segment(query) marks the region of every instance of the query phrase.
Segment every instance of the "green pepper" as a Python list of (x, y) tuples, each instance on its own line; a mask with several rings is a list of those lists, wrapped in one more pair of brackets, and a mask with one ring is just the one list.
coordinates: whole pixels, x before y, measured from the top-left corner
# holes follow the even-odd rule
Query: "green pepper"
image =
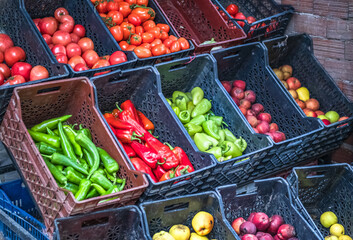
[(176, 106), (178, 106), (181, 112), (182, 111), (183, 111), (187, 109), (187, 99), (183, 97), (180, 97), (176, 98), (176, 103), (175, 101)]
[(82, 133), (84, 133), (91, 141), (92, 139), (92, 138), (90, 130), (88, 128), (84, 128), (83, 129), (82, 124), (79, 125), (79, 131), (78, 129), (77, 134)]
[(65, 184), (67, 183), (67, 179), (61, 172), (61, 171), (56, 168), (51, 162), (46, 160), (45, 158), (44, 161), (48, 168), (51, 173), (56, 181), (57, 181), (61, 184)]
[(222, 151), (221, 147), (214, 147), (210, 149), (204, 152), (206, 152), (212, 154), (218, 159), (218, 158), (222, 157)]
[(186, 103), (187, 102), (191, 101), (190, 100), (187, 95), (183, 92), (179, 91), (174, 91), (172, 95), (172, 102), (176, 104), (176, 99), (180, 99), (185, 98)]
[(92, 167), (94, 163), (94, 161), (92, 157), (86, 149), (81, 149), (83, 150), (84, 158), (88, 164), (90, 168), (91, 167)]
[(226, 138), (226, 140), (231, 142), (235, 142), (237, 139), (234, 135), (229, 129), (225, 128), (224, 130)]
[(124, 180), (126, 183), (126, 180), (124, 179), (117, 178), (116, 183), (120, 184), (124, 183)]
[(75, 197), (77, 201), (81, 201), (85, 199), (87, 194), (88, 194), (89, 191), (91, 186), (91, 181), (88, 179), (82, 179), (80, 182), (79, 186), (79, 190), (76, 192)]
[(204, 98), (197, 104), (191, 114), (191, 117), (194, 118), (200, 115), (202, 115), (206, 113), (210, 110), (212, 106), (210, 101)]
[(113, 185), (104, 175), (97, 171), (96, 171), (92, 174), (91, 181), (94, 183), (98, 184), (104, 188), (105, 190), (109, 190)]
[(119, 169), (119, 165), (116, 160), (111, 157), (106, 151), (98, 147), (97, 148), (97, 149), (99, 153), (100, 158), (103, 163), (104, 167), (107, 171), (107, 172), (111, 174), (116, 173)]
[(192, 124), (199, 126), (201, 126), (203, 122), (207, 121), (206, 120), (206, 117), (203, 115), (199, 115), (192, 119), (191, 120), (189, 123)]
[(187, 110), (190, 112), (188, 113), (192, 113), (192, 112), (195, 107), (195, 105), (190, 101), (189, 103), (188, 101)]
[(72, 167), (66, 167), (64, 171), (66, 177), (69, 182), (76, 184), (80, 184), (80, 181), (86, 177), (80, 173), (75, 171)]
[(106, 174), (103, 168), (98, 168), (96, 171), (104, 175)]
[(172, 105), (172, 103), (167, 97), (166, 99), (167, 103), (170, 105)]
[(196, 134), (197, 133), (203, 132), (201, 131), (203, 130), (201, 126), (196, 125), (189, 122), (190, 123), (188, 123), (184, 126), (188, 132), (190, 136), (192, 136)]
[(43, 157), (45, 157), (49, 158), (54, 165), (62, 165), (67, 167), (71, 167), (70, 166), (76, 170), (77, 171), (85, 175), (88, 175), (88, 171), (78, 164), (72, 161), (67, 157), (66, 156), (59, 153), (54, 153), (51, 155), (44, 155), (42, 154)]
[(73, 115), (66, 115), (59, 117), (50, 119), (42, 122), (32, 127), (31, 130), (37, 132), (45, 132), (47, 127), (50, 129), (55, 129), (57, 126), (59, 122), (63, 122), (70, 118)]
[(223, 143), (221, 142), (225, 141), (225, 136), (226, 138), (225, 133), (223, 129), (220, 129), (218, 132), (219, 137), (220, 135), (219, 143)]
[(88, 171), (89, 171), (89, 167), (87, 163), (84, 159), (80, 158), (79, 161), (80, 165), (85, 169)]
[(64, 167), (63, 165), (55, 165), (58, 170), (62, 172)]
[(112, 184), (115, 184), (117, 180), (117, 179), (116, 175), (114, 173), (115, 176), (114, 176), (111, 174), (105, 169), (104, 168), (104, 172), (107, 178), (112, 182), (114, 183)]
[(173, 109), (173, 110), (178, 117), (180, 112), (180, 111), (179, 107), (175, 106), (171, 108)]
[(235, 143), (233, 144), (237, 145), (237, 147), (242, 151), (240, 152), (244, 152), (247, 146), (247, 142), (241, 137), (233, 142)]
[(221, 162), (232, 159), (232, 156), (223, 157), (223, 156), (217, 159), (220, 163)]
[(58, 125), (59, 135), (60, 137), (61, 147), (65, 156), (66, 156), (77, 163), (79, 163), (79, 161), (75, 154), (73, 149), (72, 146), (67, 138), (63, 129), (63, 126), (61, 122), (59, 122)]
[(99, 195), (98, 191), (94, 188), (92, 188), (93, 183), (92, 185), (91, 183), (91, 188), (86, 197), (86, 199), (88, 199), (99, 196)]
[(75, 195), (79, 189), (79, 186), (75, 184), (70, 183), (69, 181), (68, 183), (65, 184), (67, 185), (58, 184), (59, 186), (60, 187), (67, 190), (71, 192)]
[(98, 194), (102, 196), (103, 195), (105, 195), (106, 191), (103, 187), (98, 184), (94, 183), (91, 185), (95, 188), (98, 193)]
[(232, 156), (232, 158), (234, 158), (242, 155), (242, 153), (238, 147), (232, 142), (228, 141), (224, 141), (221, 145), (221, 146), (223, 153), (224, 157)]
[(206, 151), (212, 148), (217, 146), (218, 145), (218, 141), (215, 139), (211, 137), (204, 133), (196, 133), (194, 136), (194, 140), (196, 145), (200, 151)]
[(185, 95), (187, 96), (188, 100), (188, 102), (192, 102), (192, 96), (191, 92), (186, 92)]
[(209, 120), (207, 121), (206, 121), (202, 123), (202, 127), (205, 133), (214, 138), (217, 140), (221, 139), (220, 138), (219, 133), (218, 135), (219, 128), (213, 120)]
[(193, 88), (191, 92), (192, 96), (192, 101), (195, 106), (199, 103), (201, 102), (201, 101), (204, 97), (204, 92), (200, 87), (197, 87)]
[(54, 132), (47, 127), (46, 129), (47, 133), (48, 134), (52, 136), (57, 136)]
[(189, 114), (188, 110), (184, 110), (180, 112), (178, 116), (178, 117), (183, 124), (185, 124), (189, 122), (190, 120), (190, 112)]
[(76, 132), (68, 125), (64, 125), (63, 127), (65, 134), (67, 137), (69, 141), (72, 145), (74, 151), (76, 155), (78, 155), (81, 159), (83, 156), (83, 154), (81, 146), (75, 141)]
[(220, 127), (221, 126), (223, 125), (221, 124), (225, 124), (223, 121), (223, 117), (219, 116), (210, 116), (209, 119), (214, 121), (216, 124), (216, 125)]
[(38, 142), (40, 143), (36, 143), (36, 145), (40, 153), (45, 154), (53, 154), (55, 152), (61, 152), (61, 149), (53, 147), (43, 142)]
[(118, 191), (122, 191), (124, 188), (126, 183), (126, 179), (123, 179), (121, 184), (118, 188)]
[(39, 132), (36, 132), (28, 129), (28, 132), (33, 139), (34, 140), (38, 142), (42, 142), (46, 143), (51, 146), (56, 148), (60, 148), (60, 138), (57, 136), (51, 136), (51, 135)]

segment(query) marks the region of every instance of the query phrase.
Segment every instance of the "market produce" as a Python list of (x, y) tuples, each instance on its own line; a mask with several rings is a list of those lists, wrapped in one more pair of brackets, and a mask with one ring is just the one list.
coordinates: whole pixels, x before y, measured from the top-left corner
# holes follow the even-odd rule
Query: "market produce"
[(24, 83), (29, 81), (33, 81), (48, 78), (49, 74), (48, 70), (44, 67), (39, 65), (33, 67), (31, 64), (24, 62), (27, 57), (25, 52), (20, 46), (14, 46), (12, 39), (8, 35), (4, 33), (0, 33), (0, 86), (12, 85)]
[(118, 178), (117, 174), (119, 170), (119, 165), (106, 151), (98, 147), (92, 142), (92, 138), (89, 129), (80, 126), (78, 130), (75, 129), (74, 125), (62, 124), (72, 116), (70, 115), (65, 115), (60, 117), (50, 119), (42, 122), (32, 127), (28, 132), (34, 141), (49, 170), (60, 187), (73, 193), (77, 201), (81, 201), (89, 198), (118, 192), (123, 190), (125, 186), (126, 180)]
[(295, 100), (298, 105), (303, 111), (306, 116), (311, 117), (316, 117), (322, 120), (325, 125), (329, 125), (338, 121), (342, 121), (349, 118), (347, 117), (340, 117), (338, 113), (334, 111), (328, 111), (325, 115), (325, 113), (319, 110), (320, 104), (318, 100), (313, 98), (310, 98), (310, 94), (309, 90), (305, 87), (301, 86), (301, 82), (296, 78), (292, 77), (293, 69), (290, 65), (284, 65), (279, 68), (274, 68), (273, 70), (276, 75), (281, 81), (285, 87), (290, 93)]
[(158, 23), (154, 21), (156, 13), (152, 8), (148, 7), (148, 0), (138, 1), (112, 1), (104, 0), (100, 1), (96, 0), (91, 0), (106, 26), (114, 38), (119, 44), (122, 50), (129, 51), (134, 51), (138, 58), (146, 58), (154, 56), (158, 56), (185, 50), (190, 48), (189, 42), (183, 37), (178, 38), (173, 35), (169, 35), (170, 28), (168, 24)]
[(246, 90), (246, 82), (241, 80), (234, 80), (233, 82), (229, 81), (223, 81), (221, 82), (226, 91), (230, 94), (233, 100), (239, 108), (256, 133), (265, 134), (269, 136), (277, 143), (286, 140), (286, 137), (284, 133), (279, 131), (278, 125), (276, 123), (272, 123), (272, 116), (268, 113), (264, 113), (264, 107), (260, 103), (256, 103), (256, 95), (254, 91), (250, 90)]
[(335, 239), (342, 240), (349, 240), (353, 239), (349, 236), (348, 235), (344, 235), (345, 233), (345, 231), (344, 226), (338, 223), (338, 219), (336, 215), (336, 214), (331, 211), (326, 211), (328, 212), (324, 212), (320, 217), (320, 222), (325, 228), (329, 228), (330, 233), (331, 235), (325, 237), (325, 240), (337, 240)]
[(294, 240), (296, 235), (295, 228), (291, 225), (285, 223), (282, 217), (278, 215), (274, 215), (269, 219), (268, 215), (262, 212), (253, 212), (248, 217), (247, 221), (241, 217), (236, 218), (232, 223), (232, 227), (235, 231), (241, 238), (241, 240), (245, 240), (249, 239), (254, 240), (274, 240), (278, 239), (283, 240)]
[(194, 168), (187, 155), (183, 149), (177, 146), (173, 148), (169, 143), (162, 143), (155, 137), (152, 134), (155, 128), (154, 124), (141, 112), (136, 109), (133, 103), (129, 100), (125, 101), (120, 106), (116, 103), (116, 108), (110, 113), (105, 113), (104, 117), (115, 135), (129, 157), (136, 170), (149, 174), (153, 182), (160, 182), (186, 174), (194, 171)]
[(169, 233), (173, 236), (175, 240), (189, 240), (190, 236), (190, 230), (187, 226), (180, 224), (176, 225), (174, 225), (170, 228)]
[[(47, 17), (40, 19), (38, 18), (33, 20), (45, 41), (58, 62), (65, 64), (69, 64), (74, 71), (81, 71), (99, 68), (117, 64), (128, 61), (125, 53), (121, 51), (116, 51), (110, 55), (100, 56), (98, 54), (94, 49), (95, 47), (93, 42), (90, 38), (86, 37), (86, 29), (81, 24), (75, 24), (75, 21), (66, 9), (61, 7), (55, 10), (54, 15), (56, 17)], [(102, 75), (110, 71), (106, 71), (102, 73), (97, 73), (94, 75)]]

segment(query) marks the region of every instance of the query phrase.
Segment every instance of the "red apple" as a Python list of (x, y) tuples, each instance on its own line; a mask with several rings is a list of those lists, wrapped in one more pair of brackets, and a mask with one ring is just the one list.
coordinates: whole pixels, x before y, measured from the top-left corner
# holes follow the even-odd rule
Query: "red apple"
[(273, 141), (274, 141), (274, 136), (272, 132), (268, 132), (264, 134), (270, 136)]
[(248, 221), (252, 222), (253, 218), (256, 213), (257, 212), (252, 212), (249, 216), (247, 220)]
[(275, 235), (277, 232), (279, 228), (283, 223), (284, 225), (284, 221), (282, 217), (278, 215), (273, 215), (270, 219), (270, 225), (268, 229), (267, 228), (267, 232), (273, 235)]
[(307, 108), (313, 111), (317, 111), (320, 107), (320, 105), (318, 101), (316, 99), (312, 98), (310, 99), (305, 102), (306, 106), (306, 108)]
[(235, 97), (239, 99), (239, 100), (243, 99), (245, 95), (244, 91), (240, 88), (237, 88), (235, 87), (231, 90), (230, 95), (233, 97)]
[(288, 85), (289, 89), (294, 90), (296, 90), (301, 87), (301, 83), (300, 82), (297, 78), (293, 77), (291, 77), (286, 80), (286, 81)]
[(233, 87), (238, 88), (239, 88), (245, 91), (246, 85), (246, 83), (244, 81), (240, 80), (235, 80), (233, 83)]
[(325, 113), (319, 110), (318, 110), (314, 112), (318, 115), (316, 116), (325, 115)]
[(255, 116), (247, 115), (249, 116), (246, 116), (247, 119), (250, 124), (253, 128), (256, 128), (258, 124), (258, 122), (259, 122)]
[(239, 107), (240, 110), (243, 114), (245, 116), (247, 112), (247, 109), (243, 108), (244, 107)]
[(326, 119), (322, 119), (322, 121), (325, 125), (329, 125), (332, 123), (330, 121)]
[(294, 227), (292, 225), (288, 224), (284, 224), (280, 226), (277, 232), (277, 234), (278, 238), (282, 240), (286, 240), (292, 237), (295, 237), (296, 233)]
[(271, 234), (262, 232), (257, 232), (256, 236), (258, 239), (259, 240), (273, 240), (273, 236), (272, 238)]
[(234, 97), (232, 97), (232, 99), (236, 104), (238, 107), (240, 104), (240, 100), (238, 98)]
[(306, 116), (309, 117), (317, 117), (317, 114), (313, 111), (309, 109), (307, 109), (307, 108), (303, 110)]
[(339, 118), (338, 122), (339, 121), (342, 121), (350, 118), (346, 116), (343, 117)]
[(270, 132), (274, 132), (279, 130), (279, 128), (277, 124), (275, 123), (271, 123), (270, 126)]
[(257, 116), (258, 120), (265, 121), (270, 124), (272, 120), (272, 118), (270, 114), (268, 113), (261, 113)]
[(247, 221), (243, 218), (241, 217), (240, 217), (236, 219), (232, 222), (232, 227), (238, 235), (239, 233), (240, 235), (240, 225), (245, 222)]
[(305, 102), (302, 101), (298, 99), (295, 99), (297, 104), (298, 104), (301, 109), (305, 109), (306, 107), (306, 106)]
[(229, 81), (222, 81), (221, 83), (227, 92), (230, 93), (231, 89), (232, 89), (231, 85)]
[(265, 110), (264, 109), (264, 108), (262, 104), (256, 103), (254, 104), (253, 104), (251, 108), (255, 113), (257, 115)]
[(255, 225), (257, 229), (257, 230), (264, 231), (269, 227), (270, 223), (269, 218), (265, 213), (261, 212), (257, 212), (254, 216), (254, 217), (252, 221)]
[(258, 239), (255, 235), (251, 234), (246, 234), (242, 236), (241, 240), (258, 240)]
[(253, 129), (255, 133), (259, 133), (259, 131), (255, 128), (253, 128)]
[(243, 99), (241, 100), (240, 101), (240, 106), (245, 108), (248, 109), (251, 107), (251, 102), (249, 100)]
[(240, 228), (240, 234), (255, 234), (257, 229), (256, 228), (255, 224), (251, 222), (247, 221), (246, 221), (241, 224), (239, 230)]
[(254, 111), (250, 109), (248, 109), (246, 115), (249, 116), (255, 116), (256, 118), (256, 115)]
[(274, 240), (281, 240), (276, 234), (274, 237)]
[(290, 89), (289, 92), (291, 95), (295, 100), (298, 99), (298, 95), (296, 91), (297, 90)]
[(245, 92), (245, 99), (251, 101), (249, 102), (254, 103), (256, 99), (256, 95), (252, 90), (248, 90), (246, 91)]
[(264, 121), (262, 121), (256, 126), (258, 127), (256, 127), (259, 132), (259, 133), (264, 134), (268, 132), (269, 132), (270, 127), (269, 126), (268, 122)]
[(279, 131), (277, 131), (273, 133), (274, 139), (274, 140), (276, 143), (286, 140), (286, 137), (284, 133)]

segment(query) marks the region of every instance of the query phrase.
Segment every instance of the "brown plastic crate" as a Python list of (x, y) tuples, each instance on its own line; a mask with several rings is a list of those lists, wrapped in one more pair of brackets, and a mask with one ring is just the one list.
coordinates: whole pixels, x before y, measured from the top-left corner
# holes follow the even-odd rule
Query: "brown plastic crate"
[[(195, 46), (195, 53), (204, 53), (209, 52), (212, 48), (220, 46), (224, 48), (241, 44), (248, 37), (243, 30), (235, 27), (230, 27), (230, 24), (234, 26), (234, 22), (230, 21), (229, 23), (225, 21), (211, 1), (212, 0), (155, 0), (156, 3), (171, 24), (171, 27), (176, 31), (179, 36), (191, 40)], [(217, 43), (205, 45), (199, 45), (204, 42), (212, 39), (213, 37)]]
[[(15, 89), (0, 129), (0, 138), (13, 154), (21, 174), (29, 188), (41, 212), (49, 234), (53, 233), (55, 219), (72, 215), (121, 206), (135, 203), (148, 185), (147, 179), (142, 173), (132, 170), (124, 158), (119, 148), (110, 134), (95, 106), (93, 88), (88, 78), (76, 78), (56, 81), (29, 86), (19, 87)], [(118, 176), (126, 179), (125, 190), (111, 195), (97, 197), (77, 202), (71, 192), (66, 195), (59, 187), (48, 169), (27, 130), (34, 125), (48, 119), (71, 113), (72, 117), (67, 122), (72, 123), (81, 123), (91, 130), (93, 141), (96, 145), (106, 150), (119, 164), (120, 168)], [(117, 196), (117, 199), (101, 203), (99, 201)]]

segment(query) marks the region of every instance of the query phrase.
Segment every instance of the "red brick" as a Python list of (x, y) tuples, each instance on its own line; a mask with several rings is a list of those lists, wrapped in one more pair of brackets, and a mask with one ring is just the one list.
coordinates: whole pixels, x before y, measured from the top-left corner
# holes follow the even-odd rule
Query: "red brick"
[(295, 9), (297, 12), (301, 12), (312, 13), (313, 9), (313, 4), (314, 0), (282, 0), (282, 4), (292, 5)]
[(352, 72), (353, 66), (353, 61), (338, 60), (329, 58), (326, 58), (324, 66), (329, 73), (336, 81), (340, 80), (345, 81), (351, 81), (352, 87), (347, 89), (341, 89), (344, 91), (351, 91), (350, 95), (353, 95), (353, 78)]
[(335, 40), (331, 40), (320, 38), (313, 38), (314, 48), (315, 55), (327, 58), (343, 59), (345, 58), (344, 53), (345, 45), (343, 41)]
[(314, 0), (313, 9), (313, 14), (326, 17), (334, 17), (338, 18), (347, 19), (349, 15), (349, 5), (348, 0), (338, 0), (334, 1), (330, 0)]
[(352, 60), (353, 62), (353, 41), (346, 41), (345, 44), (345, 59), (348, 60)]
[(351, 78), (351, 81), (339, 81), (338, 84), (340, 88), (343, 92), (348, 98), (349, 99), (352, 101), (353, 101), (353, 82)]
[(326, 29), (327, 19), (325, 18), (309, 14), (299, 13), (294, 13), (292, 21), (294, 21), (294, 30), (295, 32), (304, 33), (304, 32), (310, 34), (310, 35), (326, 37)]
[(353, 21), (344, 20), (338, 19), (327, 19), (327, 38), (334, 39), (349, 40), (353, 39)]

